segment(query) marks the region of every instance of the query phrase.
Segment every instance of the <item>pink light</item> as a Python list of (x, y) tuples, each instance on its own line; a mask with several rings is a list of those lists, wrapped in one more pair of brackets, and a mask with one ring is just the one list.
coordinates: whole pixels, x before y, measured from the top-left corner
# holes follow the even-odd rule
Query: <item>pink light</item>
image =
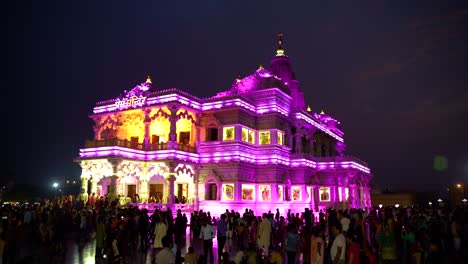
[(334, 138), (341, 142), (344, 142), (343, 138), (342, 138), (334, 133), (334, 132), (327, 128), (315, 121), (313, 119), (302, 113), (296, 113), (296, 117), (297, 119), (301, 119), (312, 125), (328, 134)]

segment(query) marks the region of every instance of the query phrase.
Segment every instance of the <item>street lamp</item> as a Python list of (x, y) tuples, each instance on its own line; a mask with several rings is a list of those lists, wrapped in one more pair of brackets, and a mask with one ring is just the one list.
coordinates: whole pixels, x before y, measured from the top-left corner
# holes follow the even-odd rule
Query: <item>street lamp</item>
[(457, 188), (461, 188), (461, 184), (459, 183), (457, 184), (456, 185)]
[(398, 208), (399, 208), (400, 205), (399, 204), (395, 204), (395, 207)]
[(379, 204), (378, 207), (381, 208), (384, 206), (381, 204)]
[(433, 205), (432, 204), (432, 202), (428, 202), (429, 206)]
[(56, 189), (58, 188), (59, 184), (56, 182), (54, 182), (52, 186)]
[(439, 199), (437, 200), (440, 204), (443, 200), (439, 198)]

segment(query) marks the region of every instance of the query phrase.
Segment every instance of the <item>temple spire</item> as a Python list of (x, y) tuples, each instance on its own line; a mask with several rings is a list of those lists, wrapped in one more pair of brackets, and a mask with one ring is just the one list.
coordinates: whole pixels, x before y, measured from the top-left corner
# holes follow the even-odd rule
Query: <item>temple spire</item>
[(278, 45), (277, 52), (276, 56), (285, 56), (284, 52), (283, 43), (283, 35), (284, 34), (280, 33), (278, 35)]
[(151, 78), (150, 75), (148, 75), (146, 81), (146, 83), (152, 84)]

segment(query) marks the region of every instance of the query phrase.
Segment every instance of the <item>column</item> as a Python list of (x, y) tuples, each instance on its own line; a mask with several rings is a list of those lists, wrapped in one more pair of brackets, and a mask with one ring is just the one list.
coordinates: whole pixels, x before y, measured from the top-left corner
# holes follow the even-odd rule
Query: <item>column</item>
[(307, 195), (307, 186), (304, 184), (302, 184), (301, 187), (301, 197), (302, 202), (306, 203), (308, 198)]
[(367, 187), (367, 193), (368, 197), (367, 195), (368, 198), (367, 203), (367, 207), (370, 208), (372, 207), (371, 194), (371, 188), (369, 187)]
[(242, 141), (242, 127), (237, 125), (234, 125), (234, 140), (237, 141)]
[(91, 192), (89, 193), (94, 194), (96, 195), (97, 191), (97, 186), (98, 180), (94, 175), (91, 180)]
[(278, 201), (278, 185), (276, 182), (275, 184), (271, 184), (270, 188), (271, 192), (270, 199), (271, 197), (271, 202), (277, 203)]
[(170, 105), (169, 108), (171, 112), (169, 119), (170, 123), (170, 131), (169, 135), (168, 148), (170, 147), (172, 149), (177, 149), (177, 129), (176, 125), (178, 120), (176, 113), (177, 115), (178, 107), (175, 105)]
[(338, 187), (339, 186), (335, 185), (331, 187), (331, 189), (333, 193), (333, 203), (335, 207), (335, 208), (339, 208), (338, 207), (340, 203), (339, 198), (339, 194)]
[(140, 193), (139, 191), (140, 202), (145, 203), (148, 201), (148, 183), (147, 179), (140, 179)]
[(169, 170), (168, 174), (166, 178), (169, 182), (169, 188), (167, 204), (175, 204), (175, 198), (174, 194), (175, 190), (175, 184), (176, 176), (174, 171), (176, 167), (176, 163), (173, 161), (169, 162), (168, 161), (168, 166)]
[(193, 176), (195, 188), (195, 197), (193, 197), (193, 205), (195, 210), (199, 210), (199, 185), (198, 181), (200, 172), (200, 167), (199, 165), (195, 165), (194, 167), (193, 165), (194, 172), (194, 176)]
[(175, 190), (175, 183), (174, 185), (175, 179), (176, 179), (174, 175), (170, 175), (165, 179), (169, 181), (169, 188), (168, 199), (167, 203), (170, 204), (175, 204), (175, 198), (174, 194)]
[(278, 131), (276, 130), (271, 130), (270, 135), (270, 140), (272, 145), (278, 145)]
[(151, 110), (150, 109), (146, 109), (148, 110), (145, 110), (145, 116), (144, 123), (145, 127), (143, 145), (144, 149), (149, 149), (150, 145), (151, 145), (150, 138), (150, 129), (151, 119), (149, 115)]
[(197, 118), (197, 121), (195, 123), (195, 146), (197, 149), (200, 143), (200, 120), (199, 122)]
[(302, 153), (302, 135), (297, 131), (295, 135), (295, 142), (296, 140), (295, 149), (295, 153)]
[(117, 197), (117, 183), (118, 175), (117, 177), (118, 165), (120, 164), (120, 160), (109, 160), (109, 161), (111, 164), (113, 169), (113, 173), (112, 176), (108, 177), (110, 178), (110, 184), (107, 193), (108, 196), (110, 201), (114, 201)]
[(110, 183), (109, 188), (107, 194), (109, 198), (110, 201), (114, 201), (117, 197), (117, 178), (119, 178), (115, 175), (113, 175), (109, 177), (110, 179)]
[(88, 185), (89, 177), (81, 175), (81, 194), (82, 200), (86, 203), (88, 199)]
[(310, 186), (310, 208), (313, 212), (314, 211), (316, 206), (315, 197), (315, 186)]

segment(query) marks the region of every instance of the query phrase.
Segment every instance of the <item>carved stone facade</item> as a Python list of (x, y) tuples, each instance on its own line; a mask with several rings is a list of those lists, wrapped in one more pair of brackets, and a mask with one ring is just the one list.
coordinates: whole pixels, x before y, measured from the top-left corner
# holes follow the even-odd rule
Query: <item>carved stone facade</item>
[(160, 90), (152, 87), (151, 78), (115, 99), (97, 103), (91, 116), (94, 123), (94, 139), (87, 141), (77, 160), (82, 168), (83, 198), (94, 194), (136, 202), (174, 205), (179, 203), (189, 205), (193, 208), (208, 210), (215, 214), (230, 209), (243, 211), (247, 208), (259, 211), (280, 209), (285, 212), (289, 209), (296, 211), (307, 207), (317, 211), (329, 206), (342, 207), (367, 207), (371, 206), (369, 181), (373, 178), (367, 164), (354, 157), (345, 155), (344, 133), (338, 128), (339, 122), (323, 112), (319, 114), (310, 112), (306, 107), (304, 96), (292, 70), (290, 61), (283, 51), (271, 60), (270, 70), (261, 68), (250, 75), (236, 80), (230, 89), (209, 98), (201, 99), (177, 89)]

